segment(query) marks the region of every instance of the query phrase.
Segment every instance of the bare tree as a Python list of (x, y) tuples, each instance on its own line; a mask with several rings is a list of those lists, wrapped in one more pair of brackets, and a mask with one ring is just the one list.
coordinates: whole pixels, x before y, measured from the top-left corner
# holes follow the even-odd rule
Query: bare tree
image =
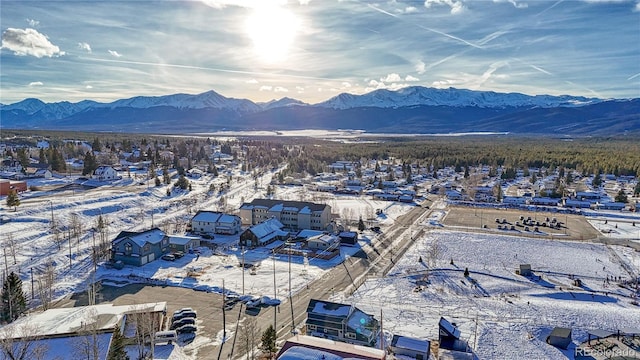
[(138, 353), (140, 360), (146, 357), (146, 344), (150, 342), (150, 355), (153, 360), (154, 356), (154, 350), (155, 334), (159, 329), (162, 323), (162, 315), (159, 313), (153, 313), (143, 309), (138, 309), (140, 310), (128, 316), (135, 324), (135, 339), (138, 349)]
[(101, 344), (101, 342), (106, 341), (99, 337), (99, 333), (98, 314), (96, 308), (90, 308), (85, 314), (84, 318), (81, 323), (81, 328), (78, 332), (79, 335), (69, 339), (72, 348), (76, 358), (80, 358), (90, 360), (100, 360), (100, 348), (105, 346), (108, 344)]
[(239, 327), (238, 331), (239, 341), (239, 350), (241, 354), (246, 354), (248, 360), (254, 360), (256, 357), (255, 350), (259, 343), (260, 332), (257, 326), (257, 320), (253, 317), (246, 317), (242, 323)]
[(53, 299), (53, 286), (55, 282), (55, 268), (50, 260), (49, 262), (48, 260), (44, 273), (39, 276), (38, 281), (38, 288), (39, 296), (43, 309), (43, 310), (47, 310)]
[(439, 258), (442, 252), (442, 249), (438, 241), (439, 240), (434, 240), (428, 248), (427, 251), (427, 257), (428, 265), (430, 268), (434, 268), (436, 266), (438, 258)]
[(57, 221), (52, 221), (51, 224), (51, 232), (53, 235), (53, 240), (56, 245), (57, 245), (59, 251), (60, 249), (61, 251), (62, 245), (64, 242), (64, 236), (62, 236), (62, 232), (58, 225)]
[(5, 326), (2, 330), (2, 336), (0, 336), (0, 350), (2, 354), (2, 359), (15, 360), (40, 360), (44, 358), (48, 349), (46, 345), (38, 342), (39, 337), (33, 335), (38, 333), (37, 327), (30, 323), (26, 323), (18, 325), (11, 325)]
[(14, 265), (17, 264), (16, 255), (16, 243), (12, 233), (7, 233), (6, 236), (6, 241), (5, 245), (9, 246), (10, 253), (13, 258), (14, 262)]

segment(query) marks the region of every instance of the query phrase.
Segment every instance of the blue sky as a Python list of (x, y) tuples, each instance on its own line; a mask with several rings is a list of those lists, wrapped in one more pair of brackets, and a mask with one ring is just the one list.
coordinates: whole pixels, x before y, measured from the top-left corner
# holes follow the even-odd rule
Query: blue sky
[(559, 95), (564, 94), (604, 98), (640, 98), (640, 5), (639, 1), (449, 0), (406, 1), (258, 0), (151, 1), (143, 0), (113, 1), (25, 1), (3, 0), (0, 4), (2, 43), (0, 54), (0, 103), (9, 104), (32, 96), (47, 102), (93, 100), (106, 102), (140, 95), (153, 96), (177, 93), (198, 93), (213, 90), (227, 97), (246, 98), (260, 102), (287, 96), (311, 103), (323, 101), (343, 92), (361, 94), (380, 88), (394, 89), (416, 85), (432, 87)]

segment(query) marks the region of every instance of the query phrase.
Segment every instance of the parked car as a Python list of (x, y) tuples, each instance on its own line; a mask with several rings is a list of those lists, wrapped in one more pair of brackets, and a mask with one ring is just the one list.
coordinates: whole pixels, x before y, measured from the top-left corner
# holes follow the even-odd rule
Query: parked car
[(173, 322), (170, 327), (170, 330), (174, 330), (181, 327), (185, 325), (195, 325), (196, 321), (196, 319), (191, 317), (185, 317), (187, 318), (182, 318)]
[(193, 309), (189, 307), (184, 307), (186, 308), (182, 308), (178, 310), (174, 311), (174, 315), (184, 312), (194, 312), (194, 309)]
[(170, 254), (166, 254), (162, 256), (161, 259), (168, 261), (175, 261), (176, 257), (174, 255)]
[(154, 343), (160, 343), (167, 342), (169, 345), (173, 342), (177, 341), (177, 333), (174, 329), (167, 331), (159, 331), (155, 333)]
[(176, 259), (182, 258), (184, 255), (185, 254), (181, 251), (177, 251), (172, 254)]
[(197, 331), (197, 327), (195, 325), (187, 324), (176, 329), (176, 332), (179, 334), (190, 333), (194, 333)]

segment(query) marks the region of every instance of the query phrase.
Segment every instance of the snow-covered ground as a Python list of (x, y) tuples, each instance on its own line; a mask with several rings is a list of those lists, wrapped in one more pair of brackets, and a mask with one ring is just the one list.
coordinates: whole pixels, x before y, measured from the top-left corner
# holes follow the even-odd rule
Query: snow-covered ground
[[(564, 352), (546, 344), (545, 340), (552, 328), (558, 326), (573, 328), (574, 344), (587, 340), (587, 330), (594, 329), (616, 330), (640, 325), (640, 307), (632, 304), (632, 290), (618, 286), (616, 279), (629, 280), (640, 273), (640, 254), (627, 248), (580, 242), (536, 239), (434, 230), (416, 242), (385, 278), (367, 280), (352, 297), (340, 300), (353, 303), (369, 313), (378, 314), (382, 309), (385, 331), (427, 339), (438, 339), (438, 319), (442, 316), (460, 325), (464, 339), (474, 348), (479, 358), (496, 359), (532, 358), (557, 359), (573, 358), (572, 348)], [(531, 264), (535, 277), (526, 277), (515, 274), (520, 264)], [(429, 284), (420, 289), (415, 282), (428, 279)], [(429, 268), (430, 253), (437, 253), (435, 262)], [(470, 276), (466, 279), (463, 274), (465, 268), (469, 268)], [(578, 277), (583, 283), (577, 287), (574, 281)], [(631, 275), (626, 269), (633, 269)]]
[[(166, 185), (157, 187), (144, 183), (145, 174), (132, 174), (133, 178), (124, 175), (123, 179), (111, 184), (105, 184), (96, 190), (56, 193), (49, 191), (31, 191), (24, 194), (17, 210), (2, 208), (2, 216), (10, 221), (0, 225), (9, 271), (15, 271), (22, 276), (25, 294), (31, 294), (31, 268), (36, 282), (36, 293), (39, 276), (44, 273), (47, 264), (53, 263), (56, 272), (55, 297), (61, 297), (82, 289), (94, 279), (91, 247), (99, 235), (89, 229), (96, 228), (100, 215), (107, 221), (107, 241), (111, 241), (120, 231), (140, 231), (155, 226), (182, 233), (186, 222), (200, 209), (236, 211), (242, 202), (265, 196), (265, 189), (273, 173), (267, 173), (259, 179), (257, 190), (251, 175), (233, 171), (230, 189), (222, 193), (208, 194), (210, 182), (219, 185), (227, 182), (226, 176), (191, 179), (193, 191), (175, 191), (171, 197), (166, 196)], [(242, 271), (239, 265), (243, 256), (237, 246), (238, 236), (219, 236), (215, 240), (220, 246), (215, 254), (206, 251), (196, 260), (196, 255), (190, 254), (173, 262), (158, 260), (141, 267), (126, 266), (122, 271), (98, 267), (95, 279), (115, 279), (117, 283), (134, 282), (144, 278), (178, 286), (208, 288), (219, 292), (224, 278), (226, 288), (239, 293), (243, 291)], [(360, 217), (371, 220), (381, 226), (390, 225), (399, 216), (411, 209), (412, 205), (380, 201), (351, 196), (329, 196), (325, 193), (316, 193), (299, 186), (276, 186), (276, 198), (286, 200), (322, 201), (332, 206), (333, 212), (355, 225)], [(288, 292), (288, 257), (280, 255), (273, 257), (269, 249), (259, 249), (245, 252), (245, 262), (257, 265), (257, 272), (244, 272), (244, 292), (257, 295), (280, 296)], [(297, 291), (359, 249), (344, 247), (341, 256), (330, 261), (292, 257), (292, 291)], [(73, 217), (77, 217), (83, 228), (80, 241), (63, 242), (59, 250), (50, 229), (52, 216), (57, 224), (69, 226)], [(45, 186), (73, 183), (74, 178), (29, 181), (29, 186)], [(276, 295), (273, 288), (274, 265), (276, 274)], [(0, 266), (5, 269), (5, 257), (0, 257)], [(375, 216), (376, 209), (384, 210), (382, 214)], [(369, 240), (365, 232), (363, 243)]]

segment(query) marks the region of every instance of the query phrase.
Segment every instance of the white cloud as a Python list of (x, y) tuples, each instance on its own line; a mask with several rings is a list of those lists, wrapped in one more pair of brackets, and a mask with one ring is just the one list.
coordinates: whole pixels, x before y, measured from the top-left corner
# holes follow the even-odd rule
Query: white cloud
[(305, 90), (304, 87), (298, 86), (296, 86), (296, 91), (299, 93), (304, 93)]
[(122, 57), (122, 55), (117, 52), (118, 51), (112, 50), (108, 50), (109, 54), (115, 57)]
[(523, 2), (518, 2), (515, 0), (493, 0), (494, 3), (503, 3), (507, 2), (511, 4), (516, 8), (521, 9), (528, 8), (528, 4)]
[(40, 22), (36, 20), (32, 19), (26, 19), (27, 23), (32, 27), (36, 27), (38, 26)]
[(420, 81), (419, 80), (419, 79), (410, 75), (408, 75), (405, 77), (405, 81), (410, 82)]
[(85, 85), (87, 86), (84, 88), (89, 89), (93, 89), (93, 86), (89, 85)]
[(91, 47), (88, 43), (84, 42), (79, 42), (78, 44), (78, 48), (85, 50), (89, 53), (93, 52), (92, 51)]
[(38, 58), (45, 57), (61, 56), (65, 54), (65, 51), (60, 51), (59, 47), (52, 44), (45, 35), (31, 28), (23, 29), (9, 28), (2, 33), (2, 46), (1, 48), (13, 51), (15, 55), (23, 56), (28, 55), (34, 56)]
[(409, 6), (404, 9), (405, 14), (406, 13), (414, 13), (418, 11), (419, 10), (415, 7), (413, 6)]
[(426, 70), (426, 65), (423, 61), (419, 60), (415, 65), (414, 67), (416, 71), (419, 74), (424, 74)]
[(272, 86), (264, 85), (259, 88), (259, 91), (272, 91), (273, 87)]
[(247, 84), (257, 84), (259, 83), (258, 80), (252, 78), (252, 79), (246, 81)]
[(350, 88), (351, 86), (352, 85), (348, 82), (342, 82), (342, 87), (345, 88)]
[(399, 74), (395, 73), (390, 73), (392, 74), (388, 74), (385, 78), (381, 78), (380, 81), (383, 82), (397, 82), (402, 81), (402, 79)]
[(42, 86), (44, 85), (43, 82), (37, 81), (35, 82), (34, 82), (29, 83), (30, 88), (31, 87), (36, 86)]
[[(287, 1), (285, 0), (201, 0), (204, 4), (217, 9), (221, 9), (230, 6), (234, 6), (248, 8), (254, 8), (258, 6), (266, 6), (264, 5), (279, 6), (286, 5)], [(298, 0), (301, 5), (307, 5), (311, 0)]]
[(288, 89), (280, 86), (278, 86), (274, 88), (274, 92), (278, 93), (279, 92), (285, 92), (285, 93), (289, 91)]
[(640, 12), (640, 1), (638, 1), (635, 6), (634, 9), (635, 12)]
[(427, 8), (431, 8), (432, 5), (445, 5), (450, 7), (451, 9), (451, 14), (457, 14), (462, 13), (465, 9), (464, 5), (461, 1), (451, 0), (425, 0), (424, 6)]
[(433, 81), (432, 86), (438, 88), (449, 87), (458, 83), (458, 80), (448, 79), (446, 80)]

